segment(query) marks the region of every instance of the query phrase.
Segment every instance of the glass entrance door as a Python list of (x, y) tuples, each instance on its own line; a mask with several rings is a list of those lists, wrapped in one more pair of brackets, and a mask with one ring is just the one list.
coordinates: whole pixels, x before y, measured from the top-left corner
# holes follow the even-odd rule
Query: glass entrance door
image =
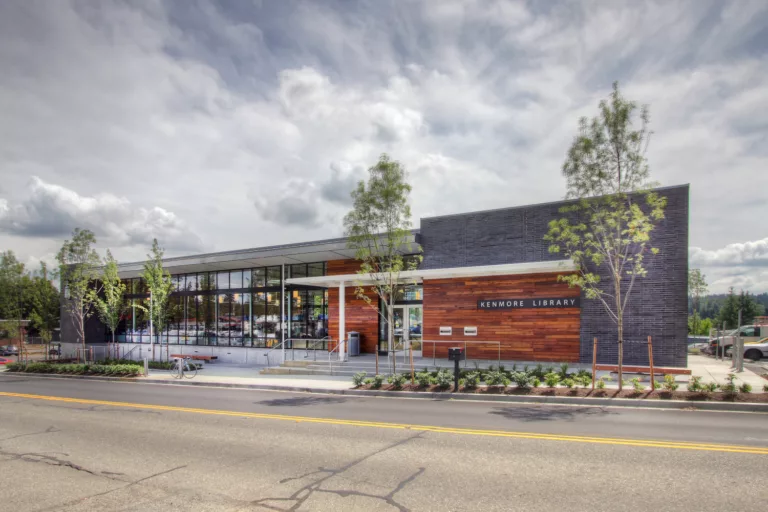
[[(394, 348), (396, 352), (402, 352), (406, 350), (413, 344), (413, 350), (421, 350), (421, 345), (423, 326), (423, 309), (421, 305), (408, 305), (406, 306), (394, 306), (393, 311), (394, 337)], [(379, 341), (379, 352), (383, 355), (387, 354), (388, 350), (388, 341), (384, 332), (385, 339)]]

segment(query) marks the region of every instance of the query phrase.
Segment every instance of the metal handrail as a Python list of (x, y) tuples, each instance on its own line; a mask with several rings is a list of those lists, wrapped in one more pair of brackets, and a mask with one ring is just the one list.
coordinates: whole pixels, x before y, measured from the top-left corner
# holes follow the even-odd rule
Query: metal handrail
[[(264, 355), (267, 359), (267, 366), (271, 366), (269, 357), (272, 352), (282, 347), (284, 344), (295, 341), (303, 341), (308, 343), (304, 348), (306, 354), (304, 359), (308, 358), (309, 349), (309, 345), (311, 341), (314, 347), (316, 344), (328, 341), (332, 341), (332, 337), (328, 336), (323, 338), (288, 338), (274, 346)], [(291, 355), (290, 360), (295, 361), (295, 350), (297, 350), (292, 343), (290, 348), (286, 346), (286, 350), (290, 352)], [(316, 355), (317, 349), (313, 347), (314, 353), (314, 361), (316, 361)]]
[(339, 350), (342, 345), (341, 341), (339, 341), (336, 346), (331, 350), (328, 352), (329, 362), (329, 369), (330, 375), (333, 375), (333, 365), (332, 356), (334, 352), (339, 351), (338, 356), (339, 357), (341, 357), (341, 353)]

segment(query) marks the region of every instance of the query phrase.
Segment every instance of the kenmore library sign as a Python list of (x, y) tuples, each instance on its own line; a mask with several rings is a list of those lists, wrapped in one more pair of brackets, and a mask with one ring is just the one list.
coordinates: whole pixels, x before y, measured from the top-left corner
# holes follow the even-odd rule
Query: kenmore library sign
[(544, 308), (580, 308), (580, 297), (573, 298), (528, 298), (506, 299), (482, 300), (478, 300), (478, 309), (521, 309)]

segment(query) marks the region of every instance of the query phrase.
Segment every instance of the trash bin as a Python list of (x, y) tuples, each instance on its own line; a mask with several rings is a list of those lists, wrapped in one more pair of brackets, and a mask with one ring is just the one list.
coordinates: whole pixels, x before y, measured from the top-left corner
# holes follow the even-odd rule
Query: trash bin
[(348, 332), (348, 341), (347, 339), (348, 347), (348, 352), (349, 356), (360, 356), (360, 332)]

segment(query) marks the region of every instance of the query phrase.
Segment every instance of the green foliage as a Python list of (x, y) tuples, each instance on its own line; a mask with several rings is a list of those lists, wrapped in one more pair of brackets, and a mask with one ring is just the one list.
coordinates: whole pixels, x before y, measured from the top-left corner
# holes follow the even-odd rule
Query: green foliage
[(535, 368), (530, 372), (531, 375), (536, 378), (540, 380), (538, 381), (543, 381), (547, 372), (544, 369), (543, 365), (539, 364), (537, 364)]
[(731, 394), (735, 394), (738, 392), (738, 388), (735, 382), (736, 376), (731, 373), (726, 377), (727, 383), (722, 386), (722, 390), (726, 393)]
[(597, 380), (596, 385), (597, 389), (603, 390), (604, 388), (605, 390), (606, 384), (604, 378), (603, 379), (602, 377)]
[(415, 380), (419, 387), (428, 387), (431, 383), (432, 375), (427, 371), (423, 371), (415, 374)]
[(692, 335), (698, 335), (700, 336), (709, 335), (710, 331), (714, 326), (712, 319), (708, 318), (701, 319), (698, 312), (694, 312), (694, 314), (688, 317), (688, 333)]
[(26, 364), (22, 363), (13, 363), (6, 365), (9, 371), (31, 373), (56, 374), (87, 375), (128, 376), (136, 376), (141, 374), (143, 370), (141, 366), (135, 364), (127, 365), (100, 365), (78, 364), (59, 364), (36, 362)]
[(763, 387), (763, 392), (768, 392), (768, 384), (765, 384)]
[(64, 306), (69, 313), (79, 342), (85, 345), (85, 322), (93, 313), (93, 295), (92, 288), (97, 277), (97, 268), (100, 264), (100, 259), (93, 247), (96, 243), (96, 236), (89, 230), (74, 229), (71, 241), (66, 239), (57, 255), (61, 285), (64, 291)]
[(480, 376), (479, 372), (471, 372), (466, 374), (464, 378), (464, 386), (468, 389), (475, 389), (478, 387), (480, 380)]
[(703, 388), (704, 391), (710, 393), (716, 392), (720, 387), (720, 385), (716, 382), (711, 382), (704, 385)]
[(354, 374), (352, 378), (353, 386), (358, 387), (362, 386), (365, 382), (367, 374), (368, 373), (364, 371)]
[(367, 378), (364, 380), (364, 384), (367, 385), (372, 385), (374, 381), (373, 378)]
[(380, 389), (382, 385), (384, 380), (384, 376), (382, 375), (375, 375), (372, 380), (371, 384), (371, 388), (374, 389)]
[(641, 391), (645, 390), (645, 386), (641, 383), (639, 378), (636, 377), (629, 380), (633, 386), (634, 391)]
[(567, 378), (568, 377), (568, 373), (569, 365), (566, 363), (562, 363), (560, 366), (559, 373), (560, 379), (563, 380)]
[(550, 372), (545, 374), (544, 380), (546, 384), (550, 388), (554, 388), (560, 383), (561, 379), (559, 374), (554, 372)]
[(727, 328), (738, 328), (739, 309), (742, 313), (741, 319), (743, 325), (748, 325), (752, 323), (755, 317), (763, 314), (765, 309), (762, 305), (758, 303), (754, 296), (743, 290), (737, 296), (732, 287), (719, 311), (716, 321), (716, 326), (722, 326), (725, 321)]
[(407, 379), (405, 375), (401, 374), (392, 374), (387, 378), (387, 382), (391, 384), (393, 388), (397, 390), (402, 389), (403, 385), (405, 384)]
[(525, 371), (519, 371), (511, 373), (511, 381), (514, 382), (518, 389), (526, 389), (530, 388), (532, 381), (533, 377), (529, 373)]
[(510, 380), (505, 373), (497, 370), (493, 371), (489, 371), (485, 377), (485, 381), (488, 386), (502, 387), (503, 388), (509, 386), (511, 381)]
[[(386, 154), (382, 154), (376, 165), (370, 168), (367, 183), (361, 180), (352, 192), (353, 208), (344, 218), (344, 225), (349, 247), (355, 250), (355, 257), (361, 264), (358, 274), (365, 276), (373, 284), (365, 285), (358, 281), (355, 291), (356, 296), (378, 312), (387, 323), (389, 344), (394, 343), (393, 333), (392, 310), (397, 295), (401, 293), (404, 285), (399, 278), (401, 271), (415, 269), (421, 261), (421, 256), (407, 257), (402, 255), (417, 253), (419, 249), (410, 245), (411, 211), (408, 198), (413, 187), (408, 183), (406, 169)], [(370, 292), (374, 292), (387, 307), (385, 315), (381, 310), (377, 300), (372, 299)]]
[(579, 385), (585, 388), (591, 386), (592, 380), (591, 373), (587, 372), (587, 374), (580, 372), (575, 375), (572, 379), (576, 385)]
[(531, 379), (530, 384), (532, 388), (537, 388), (541, 386), (541, 380), (537, 377), (533, 376)]
[[(151, 254), (147, 255), (148, 259), (144, 264), (144, 269), (142, 274), (148, 290), (151, 295), (151, 306), (149, 310), (153, 323), (153, 328), (156, 334), (164, 330), (168, 317), (167, 307), (170, 294), (172, 290), (172, 282), (170, 274), (163, 267), (162, 259), (165, 251), (159, 245), (157, 239), (153, 239), (153, 244), (151, 250)], [(145, 307), (137, 304), (139, 308), (146, 309)]]
[(687, 385), (687, 390), (691, 392), (700, 392), (704, 390), (704, 386), (701, 381), (703, 377), (699, 376), (692, 376)]
[(571, 389), (574, 387), (575, 383), (575, 381), (571, 378), (570, 377), (562, 380), (562, 383), (566, 388)]
[(126, 286), (121, 280), (118, 274), (118, 266), (116, 261), (109, 250), (107, 250), (106, 256), (102, 273), (99, 277), (101, 284), (101, 293), (96, 293), (96, 290), (91, 290), (91, 300), (101, 321), (110, 331), (114, 343), (114, 336), (121, 318), (127, 309), (127, 305), (124, 296), (126, 292)]
[(454, 376), (452, 372), (446, 369), (440, 369), (435, 378), (435, 383), (442, 389), (446, 389), (453, 384)]
[[(706, 294), (708, 288), (705, 277), (699, 268), (689, 270), (688, 279), (688, 292), (693, 307), (694, 313), (689, 319), (689, 333), (694, 335), (709, 334), (709, 329), (702, 333), (704, 327), (698, 312), (700, 305), (700, 300), (702, 295)], [(711, 328), (711, 320), (709, 323)]]
[(663, 384), (662, 385), (664, 390), (670, 392), (678, 390), (679, 384), (675, 381), (675, 377), (672, 375), (665, 375)]
[(742, 393), (751, 393), (752, 391), (752, 387), (749, 383), (745, 382), (740, 385), (739, 390)]

